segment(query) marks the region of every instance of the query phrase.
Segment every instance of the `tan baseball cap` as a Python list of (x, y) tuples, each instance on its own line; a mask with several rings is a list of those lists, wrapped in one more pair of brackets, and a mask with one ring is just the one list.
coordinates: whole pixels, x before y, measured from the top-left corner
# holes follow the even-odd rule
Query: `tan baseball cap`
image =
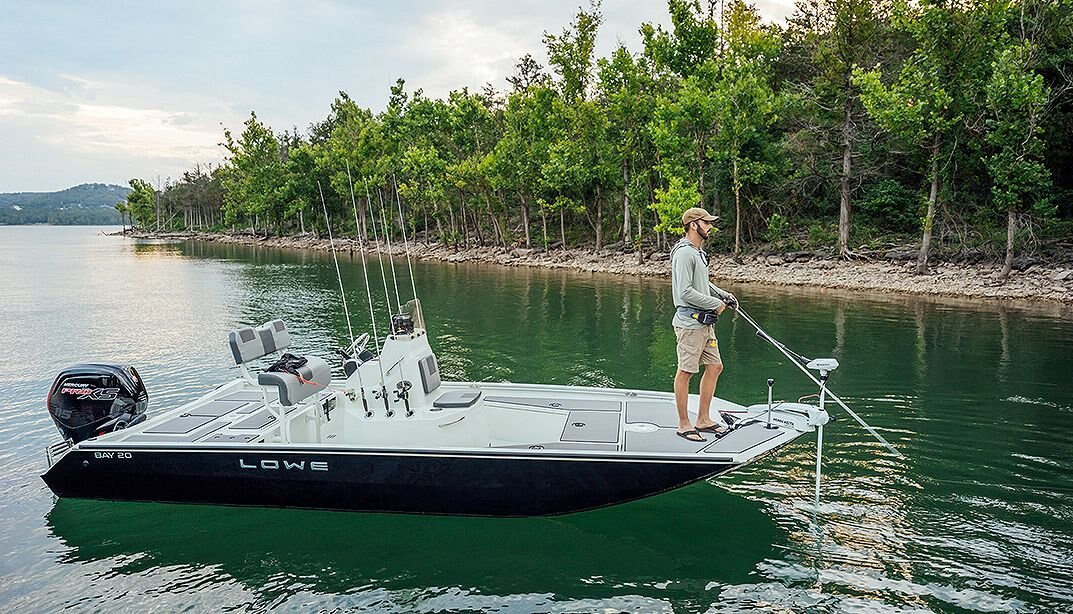
[(706, 209), (695, 207), (685, 211), (682, 216), (682, 222), (684, 226), (694, 221), (702, 220), (710, 222), (714, 222), (717, 218), (717, 216), (711, 215)]

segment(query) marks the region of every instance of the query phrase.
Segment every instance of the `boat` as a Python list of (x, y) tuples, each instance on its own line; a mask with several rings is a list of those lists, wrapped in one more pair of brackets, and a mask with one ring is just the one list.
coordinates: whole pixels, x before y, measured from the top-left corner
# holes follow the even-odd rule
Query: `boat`
[[(226, 347), (240, 375), (193, 401), (148, 415), (148, 392), (133, 365), (94, 363), (72, 365), (59, 374), (48, 394), (48, 409), (63, 439), (47, 448), (48, 469), (41, 478), (58, 497), (405, 513), (517, 517), (567, 514), (634, 501), (736, 471), (819, 429), (830, 419), (821, 403), (772, 402), (770, 379), (766, 403), (741, 404), (716, 397), (711, 410), (731, 425), (725, 432), (697, 443), (678, 436), (674, 394), (657, 391), (526, 383), (453, 382), (443, 380), (417, 297), (391, 318), (390, 333), (370, 344), (369, 334), (361, 335), (332, 362), (317, 356), (298, 357), (285, 353), (291, 342), (287, 325), (279, 319), (229, 332)], [(838, 363), (813, 361), (825, 377)], [(694, 418), (699, 398), (691, 394), (688, 401)]]

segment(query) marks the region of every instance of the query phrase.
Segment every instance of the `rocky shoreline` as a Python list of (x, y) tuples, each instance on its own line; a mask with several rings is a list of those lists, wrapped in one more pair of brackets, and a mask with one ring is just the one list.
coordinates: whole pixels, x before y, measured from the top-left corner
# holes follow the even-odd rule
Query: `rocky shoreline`
[[(870, 259), (840, 260), (801, 251), (778, 255), (746, 255), (740, 264), (727, 255), (712, 254), (710, 267), (713, 279), (720, 283), (753, 283), (769, 285), (839, 289), (871, 293), (919, 295), (1073, 304), (1073, 265), (1029, 263), (1020, 270), (1014, 270), (1004, 285), (994, 281), (1001, 266), (994, 264), (956, 264), (940, 262), (926, 275), (914, 275), (915, 261), (895, 251)], [(624, 275), (669, 276), (668, 254), (656, 252), (640, 262), (636, 252), (610, 248), (598, 252), (592, 249), (554, 250), (511, 248), (474, 247), (456, 250), (451, 246), (411, 243), (411, 256), (418, 259), (451, 262), (476, 262), (515, 267), (533, 267)], [(126, 236), (148, 239), (183, 239), (290, 249), (330, 250), (329, 240), (308, 235), (266, 238), (249, 234), (200, 233), (196, 232), (166, 233), (128, 232)], [(335, 243), (338, 250), (355, 251), (359, 249), (357, 241), (339, 238)], [(404, 254), (403, 245), (396, 243), (391, 251), (397, 255)]]

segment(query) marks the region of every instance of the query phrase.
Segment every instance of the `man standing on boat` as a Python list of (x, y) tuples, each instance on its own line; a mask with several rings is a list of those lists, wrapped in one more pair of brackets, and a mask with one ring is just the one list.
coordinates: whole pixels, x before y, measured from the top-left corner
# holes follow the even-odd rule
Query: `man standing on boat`
[[(712, 285), (708, 279), (708, 256), (702, 249), (703, 243), (715, 229), (713, 223), (717, 218), (702, 208), (690, 208), (681, 216), (686, 235), (671, 249), (672, 291), (676, 312), (673, 319), (673, 326), (676, 333), (678, 368), (674, 381), (674, 388), (678, 417), (677, 435), (694, 442), (706, 441), (702, 432), (718, 434), (726, 431), (727, 425), (710, 417), (710, 409), (718, 378), (723, 369), (715, 332), (715, 321), (725, 308), (737, 304), (734, 295)], [(699, 407), (695, 426), (690, 420), (687, 410), (689, 387), (692, 376), (699, 371), (702, 364), (704, 369), (700, 384)]]

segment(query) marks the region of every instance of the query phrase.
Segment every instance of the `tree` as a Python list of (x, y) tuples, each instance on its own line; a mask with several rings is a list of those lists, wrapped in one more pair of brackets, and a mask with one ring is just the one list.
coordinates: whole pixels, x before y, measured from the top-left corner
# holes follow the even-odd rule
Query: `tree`
[(126, 207), (127, 213), (130, 217), (132, 226), (146, 226), (154, 219), (156, 214), (155, 207), (156, 191), (149, 183), (141, 179), (133, 178), (128, 182), (133, 191), (126, 196)]
[[(852, 214), (852, 193), (861, 173), (853, 169), (864, 114), (859, 99), (859, 92), (852, 79), (854, 66), (873, 66), (881, 56), (884, 28), (882, 17), (888, 12), (886, 0), (816, 0), (808, 4), (798, 3), (798, 13), (790, 19), (792, 32), (787, 35), (791, 39), (800, 38), (805, 54), (806, 64), (812, 69), (801, 85), (805, 92), (817, 135), (821, 141), (824, 177), (837, 179), (839, 198), (838, 251), (840, 256), (849, 257), (851, 253), (848, 245)], [(837, 169), (828, 170), (826, 162), (828, 146), (838, 158)]]
[(621, 171), (623, 225), (621, 235), (621, 241), (628, 241), (631, 236), (631, 215), (635, 209), (638, 224), (635, 242), (640, 246), (641, 234), (641, 210), (638, 205), (644, 201), (639, 191), (636, 179), (643, 179), (647, 173), (652, 147), (646, 128), (652, 117), (655, 85), (649, 74), (648, 62), (642, 58), (634, 58), (625, 47), (620, 45), (609, 58), (598, 60), (598, 90), (601, 104), (606, 111), (608, 120), (608, 137), (613, 143), (615, 157)]
[(741, 245), (742, 211), (741, 194), (743, 185), (758, 179), (769, 168), (762, 156), (763, 148), (754, 146), (756, 141), (765, 139), (767, 129), (777, 120), (778, 100), (770, 84), (771, 63), (779, 50), (779, 39), (761, 25), (759, 16), (752, 7), (739, 0), (734, 0), (730, 8), (727, 30), (727, 47), (718, 64), (719, 77), (714, 82), (712, 96), (716, 122), (720, 128), (713, 148), (720, 158), (729, 162), (731, 167), (731, 180), (735, 204), (735, 236), (734, 257), (740, 261)]
[(922, 221), (922, 235), (916, 270), (919, 275), (927, 271), (933, 227), (944, 169), (942, 165), (944, 154), (950, 155), (957, 145), (956, 131), (983, 89), (981, 55), (988, 47), (987, 42), (993, 39), (992, 31), (997, 25), (994, 13), (974, 4), (943, 0), (924, 0), (917, 5), (901, 5), (896, 14), (897, 21), (912, 37), (916, 47), (892, 84), (884, 85), (879, 67), (869, 71), (855, 70), (854, 81), (861, 89), (861, 99), (870, 116), (887, 131), (926, 151), (928, 160), (926, 174), (929, 187), (926, 211)]
[(283, 163), (280, 142), (270, 129), (258, 120), (255, 113), (251, 112), (250, 118), (243, 123), (245, 127), (238, 140), (234, 139), (230, 131), (226, 129), (224, 146), (229, 152), (229, 166), (224, 178), (223, 185), (225, 192), (224, 208), (226, 221), (232, 223), (244, 217), (256, 220), (261, 216), (281, 218), (283, 213), (281, 194), (284, 183)]
[(592, 74), (593, 60), (597, 31), (602, 21), (599, 0), (591, 0), (589, 11), (579, 10), (573, 22), (557, 36), (545, 32), (543, 38), (548, 53), (549, 61), (560, 77), (560, 90), (565, 100), (571, 102), (586, 98), (588, 87)]
[(1005, 259), (999, 278), (1005, 283), (1013, 264), (1018, 216), (1030, 207), (1039, 213), (1046, 215), (1052, 211), (1046, 191), (1050, 184), (1050, 174), (1043, 162), (1042, 119), (1049, 97), (1047, 88), (1041, 75), (1031, 69), (1036, 48), (1030, 42), (1024, 41), (1009, 46), (1002, 50), (993, 64), (993, 72), (987, 86), (986, 95), (990, 116), (987, 121), (987, 142), (992, 152), (985, 160), (993, 181), (991, 191), (996, 209), (1007, 215), (1007, 235)]

